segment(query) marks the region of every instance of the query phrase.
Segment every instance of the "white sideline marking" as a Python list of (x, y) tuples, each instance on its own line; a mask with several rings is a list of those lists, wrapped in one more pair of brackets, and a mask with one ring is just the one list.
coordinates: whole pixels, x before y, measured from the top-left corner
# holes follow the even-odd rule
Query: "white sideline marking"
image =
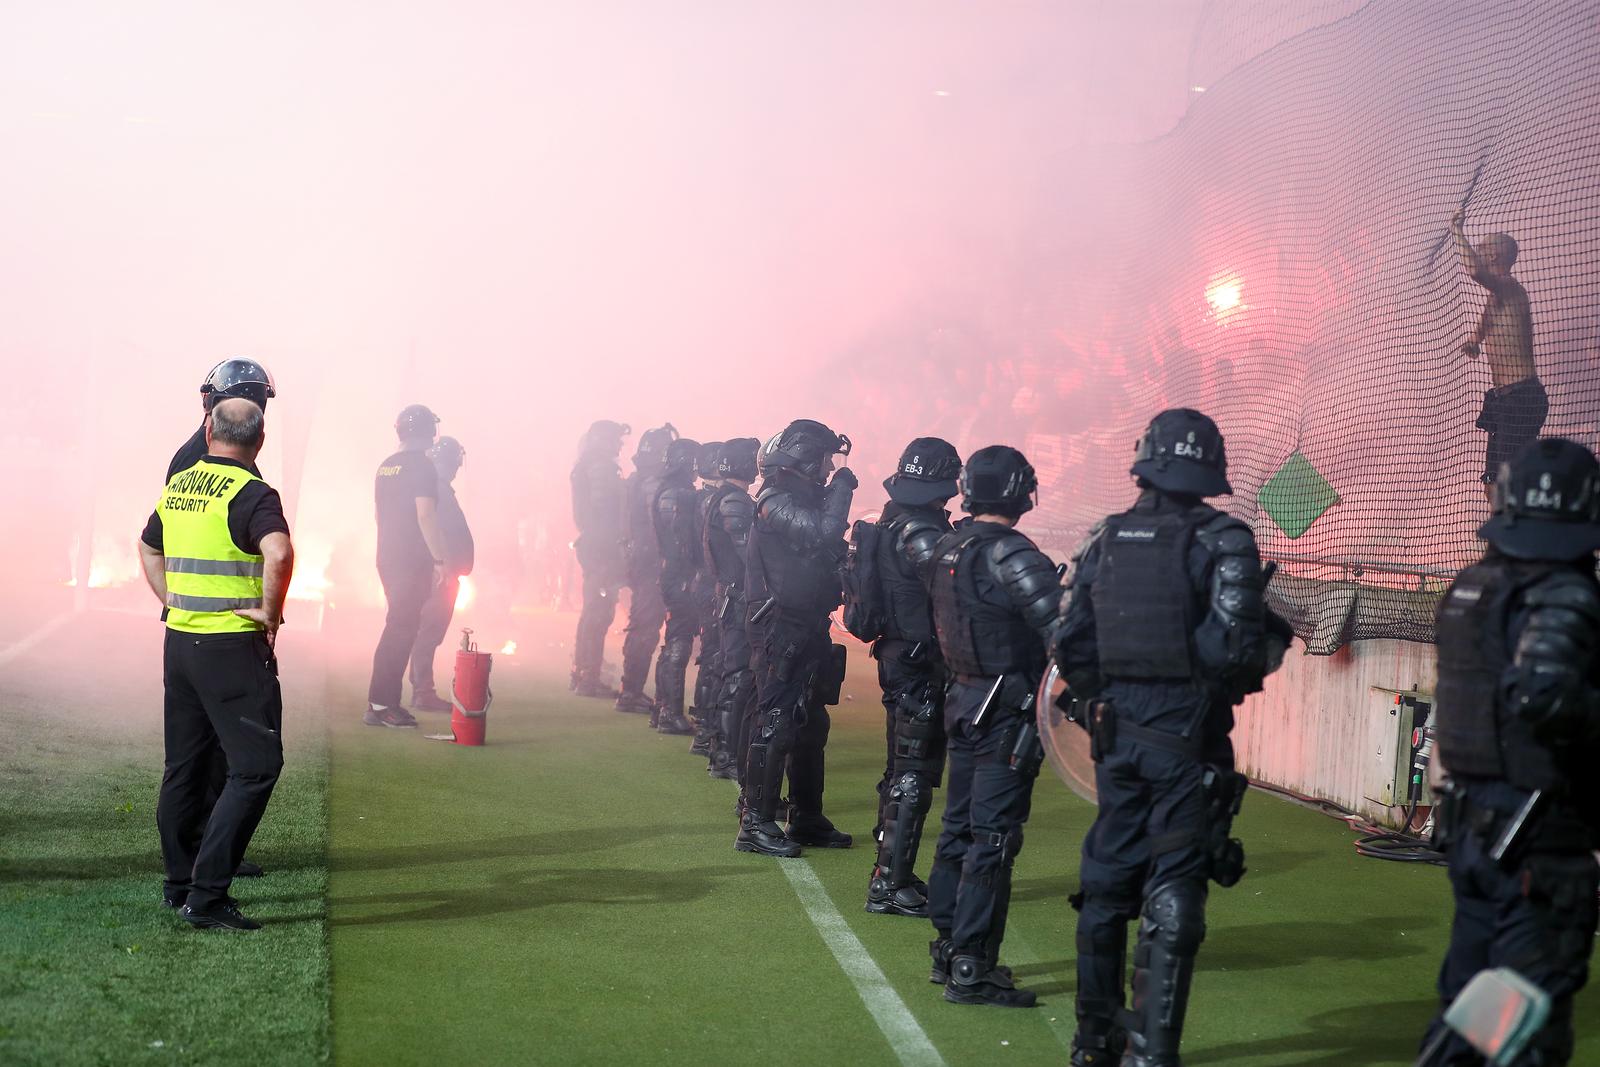
[(945, 1067), (945, 1062), (876, 963), (845, 921), (807, 861), (803, 859), (779, 859), (778, 861), (817, 930), (852, 984), (901, 1064), (907, 1067)]
[(72, 619), (72, 613), (65, 613), (43, 624), (30, 635), (0, 651), (0, 667), (40, 643)]

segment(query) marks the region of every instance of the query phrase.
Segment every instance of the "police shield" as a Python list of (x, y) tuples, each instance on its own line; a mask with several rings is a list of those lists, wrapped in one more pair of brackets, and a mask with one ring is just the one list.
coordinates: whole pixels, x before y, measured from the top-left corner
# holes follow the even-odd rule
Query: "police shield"
[(1075, 716), (1079, 705), (1061, 699), (1066, 689), (1053, 658), (1042, 680), (1036, 701), (1039, 735), (1049, 761), (1063, 782), (1078, 795), (1091, 803), (1097, 803), (1094, 764), (1090, 756), (1090, 748), (1087, 730)]

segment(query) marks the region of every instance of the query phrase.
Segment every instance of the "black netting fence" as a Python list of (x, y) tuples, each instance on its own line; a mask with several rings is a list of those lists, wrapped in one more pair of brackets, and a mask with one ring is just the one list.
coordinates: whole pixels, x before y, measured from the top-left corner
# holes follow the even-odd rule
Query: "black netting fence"
[[(1195, 38), (1193, 106), (1178, 128), (1156, 142), (1093, 153), (1046, 151), (1026, 232), (1018, 234), (1015, 276), (992, 279), (980, 295), (931, 302), (915, 327), (865, 342), (849, 373), (860, 390), (861, 420), (887, 441), (943, 431), (966, 449), (1001, 440), (1022, 446), (1042, 475), (1042, 506), (1028, 527), (1045, 546), (1068, 553), (1099, 516), (1127, 505), (1132, 446), (1147, 417), (1165, 406), (1196, 406), (1216, 418), (1227, 437), (1235, 495), (1225, 506), (1253, 524), (1266, 556), (1279, 561), (1278, 600), (1315, 653), (1366, 637), (1431, 641), (1433, 608), (1444, 582), (1481, 550), (1487, 434), (1477, 424), (1487, 391), (1526, 376), (1518, 354), (1504, 347), (1474, 359), (1459, 350), (1477, 325), (1488, 292), (1465, 273), (1447, 226), (1462, 206), (1469, 240), (1506, 232), (1521, 246), (1512, 273), (1529, 294), (1535, 371), (1549, 398), (1543, 431), (1597, 444), (1600, 420), (1600, 7), (1591, 2), (1333, 1), (1293, 6), (1246, 2), (1211, 5)], [(1090, 202), (1051, 198), (1053, 180), (1069, 172), (1096, 191)]]

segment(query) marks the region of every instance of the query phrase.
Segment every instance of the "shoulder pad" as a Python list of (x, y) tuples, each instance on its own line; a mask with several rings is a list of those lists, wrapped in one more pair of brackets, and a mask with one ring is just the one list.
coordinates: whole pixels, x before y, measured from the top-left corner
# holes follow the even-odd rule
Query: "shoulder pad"
[(1195, 535), (1205, 547), (1217, 554), (1228, 555), (1244, 554), (1256, 548), (1253, 532), (1247, 524), (1231, 515), (1219, 511), (1199, 525)]
[(948, 531), (942, 525), (924, 517), (919, 516), (910, 519), (902, 525), (895, 545), (897, 553), (914, 566), (919, 566), (931, 560), (936, 554), (939, 543)]
[(1524, 603), (1531, 608), (1561, 608), (1573, 611), (1589, 619), (1600, 623), (1600, 587), (1594, 581), (1575, 571), (1557, 571), (1541, 579), (1527, 589), (1524, 595)]
[(755, 508), (755, 502), (747, 493), (735, 491), (724, 495), (718, 502), (718, 514), (726, 518), (742, 518), (747, 520), (753, 516)]
[(1024, 534), (1013, 529), (993, 538), (992, 542), (988, 549), (990, 559), (998, 564), (1022, 551), (1038, 551), (1034, 542)]

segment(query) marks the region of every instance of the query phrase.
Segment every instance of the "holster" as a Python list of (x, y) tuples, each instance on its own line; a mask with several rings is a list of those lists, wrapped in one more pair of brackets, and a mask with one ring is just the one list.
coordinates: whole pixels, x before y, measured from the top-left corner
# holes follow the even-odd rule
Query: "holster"
[(1225, 888), (1236, 885), (1246, 871), (1242, 841), (1229, 836), (1233, 819), (1239, 812), (1249, 783), (1245, 775), (1214, 765), (1204, 767), (1202, 783), (1207, 805), (1208, 848), (1211, 878)]
[(1011, 770), (1030, 778), (1037, 774), (1043, 762), (1045, 753), (1039, 735), (1036, 721), (1029, 719), (1019, 726), (1009, 759)]
[(817, 680), (818, 694), (822, 703), (826, 705), (837, 705), (841, 698), (841, 693), (847, 665), (847, 648), (839, 644), (832, 644)]
[(1116, 716), (1114, 703), (1108, 700), (1097, 700), (1089, 703), (1085, 723), (1090, 739), (1090, 754), (1093, 762), (1100, 763), (1115, 749), (1116, 739)]

